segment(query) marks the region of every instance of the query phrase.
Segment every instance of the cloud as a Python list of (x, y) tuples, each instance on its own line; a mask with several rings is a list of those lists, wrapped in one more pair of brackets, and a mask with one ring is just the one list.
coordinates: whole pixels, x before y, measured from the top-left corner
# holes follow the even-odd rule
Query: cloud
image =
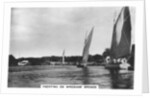
[[(93, 38), (90, 50), (90, 53), (93, 54), (99, 53), (100, 54), (105, 50), (103, 49), (110, 47), (112, 33), (113, 25), (114, 14), (119, 8), (108, 7), (100, 8), (102, 7), (89, 8), (91, 7), (79, 8), (75, 8), (71, 7), (73, 8), (14, 8), (12, 9), (11, 24), (11, 36), (10, 49), (10, 53), (17, 55), (19, 50), (23, 57), (24, 56), (34, 56), (55, 55), (61, 55), (61, 53), (65, 48), (66, 50), (67, 55), (81, 55), (82, 53), (83, 45), (84, 43), (85, 33), (90, 31), (90, 30), (93, 26), (95, 27), (94, 31)], [(133, 10), (132, 14), (135, 11)]]

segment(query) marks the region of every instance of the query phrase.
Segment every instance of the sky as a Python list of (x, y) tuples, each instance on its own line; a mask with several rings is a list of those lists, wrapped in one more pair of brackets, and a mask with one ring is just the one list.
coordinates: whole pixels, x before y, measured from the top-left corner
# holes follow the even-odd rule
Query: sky
[[(116, 18), (119, 13), (121, 9), (120, 7), (80, 7), (64, 8), (59, 7), (61, 8), (12, 8), (11, 11), (11, 20), (10, 41), (10, 54), (14, 55), (16, 57), (35, 57), (50, 56), (54, 55), (57, 56), (61, 56), (64, 49), (65, 51), (65, 55), (67, 56), (82, 55), (83, 48), (84, 44), (85, 35), (90, 32), (93, 26), (94, 28), (93, 36), (90, 49), (90, 54), (94, 55), (95, 54), (102, 54), (106, 48), (110, 48), (113, 28), (113, 22), (114, 18)], [(131, 19), (132, 27), (132, 41), (134, 44), (134, 38), (135, 14), (135, 10), (134, 8), (130, 8)]]

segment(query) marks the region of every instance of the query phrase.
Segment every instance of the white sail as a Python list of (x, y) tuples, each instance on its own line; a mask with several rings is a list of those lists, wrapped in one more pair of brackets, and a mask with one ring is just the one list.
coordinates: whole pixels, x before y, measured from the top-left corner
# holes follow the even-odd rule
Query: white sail
[(62, 57), (62, 63), (64, 66), (65, 62), (65, 50), (63, 50)]
[(89, 55), (89, 50), (92, 39), (93, 32), (94, 28), (92, 28), (89, 34), (85, 39), (84, 48), (83, 47), (83, 52), (82, 65), (87, 66), (87, 63)]

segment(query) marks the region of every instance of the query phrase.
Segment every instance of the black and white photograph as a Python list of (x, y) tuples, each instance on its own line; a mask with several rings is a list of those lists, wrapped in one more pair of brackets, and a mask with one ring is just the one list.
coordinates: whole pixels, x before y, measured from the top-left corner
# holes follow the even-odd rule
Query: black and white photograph
[(136, 9), (131, 6), (110, 7), (112, 6), (108, 7), (47, 7), (43, 8), (37, 7), (32, 8), (32, 7), (19, 8), (15, 7), (11, 8), (10, 40), (9, 48), (8, 75), (8, 88), (39, 88), (43, 85), (47, 84), (58, 85), (97, 85), (99, 89), (134, 89), (134, 72), (135, 68), (134, 64), (135, 50), (136, 52), (134, 39), (135, 27), (135, 15)]

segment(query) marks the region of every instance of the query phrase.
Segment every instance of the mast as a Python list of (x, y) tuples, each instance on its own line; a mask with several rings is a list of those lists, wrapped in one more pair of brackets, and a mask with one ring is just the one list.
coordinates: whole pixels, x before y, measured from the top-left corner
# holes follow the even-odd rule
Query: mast
[(131, 40), (131, 25), (130, 12), (128, 7), (123, 7), (121, 10), (121, 11), (117, 19), (116, 20), (115, 25), (114, 23), (113, 33), (111, 47), (111, 55), (112, 57), (118, 59), (116, 58), (126, 57), (130, 54)]
[(93, 27), (90, 32), (89, 35), (85, 38), (84, 49), (83, 47), (83, 52), (82, 56), (83, 54), (82, 62), (83, 66), (87, 66), (87, 63), (89, 55), (89, 50), (92, 39), (93, 31), (94, 31), (94, 27)]

